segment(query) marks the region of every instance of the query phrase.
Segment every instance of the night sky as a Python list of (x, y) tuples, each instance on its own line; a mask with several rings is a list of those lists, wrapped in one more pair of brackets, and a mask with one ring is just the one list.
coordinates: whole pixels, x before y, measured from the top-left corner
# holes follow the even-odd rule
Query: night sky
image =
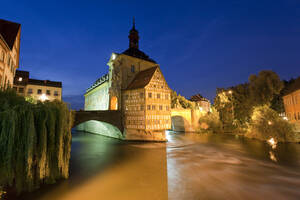
[(140, 49), (160, 64), (161, 68), (170, 87), (186, 97), (199, 93), (213, 101), (217, 87), (227, 87), (247, 81), (250, 74), (256, 73), (264, 69), (270, 69), (279, 74), (282, 79), (289, 79), (300, 75), (300, 0), (241, 1), (237, 0), (216, 1), (212, 0), (198, 1), (96, 1), (89, 0), (81, 1), (50, 1), (11, 0), (1, 1), (0, 12), (0, 18), (21, 23), (21, 35), (20, 70), (26, 70), (30, 72), (32, 78), (53, 80), (63, 82), (63, 99), (68, 102), (76, 109), (83, 107), (84, 100), (83, 95), (85, 91), (96, 79), (108, 72), (107, 62), (112, 52), (120, 53), (128, 48), (128, 33), (131, 28), (133, 15), (136, 19), (136, 27), (140, 35)]

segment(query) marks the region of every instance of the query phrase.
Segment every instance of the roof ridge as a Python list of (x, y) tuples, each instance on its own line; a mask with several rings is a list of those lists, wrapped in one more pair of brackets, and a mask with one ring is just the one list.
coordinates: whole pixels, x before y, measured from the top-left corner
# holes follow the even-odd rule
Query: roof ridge
[(159, 67), (158, 66), (154, 66), (144, 70), (137, 73), (134, 78), (131, 82), (126, 89), (127, 90), (129, 90), (143, 88), (150, 82), (155, 72)]

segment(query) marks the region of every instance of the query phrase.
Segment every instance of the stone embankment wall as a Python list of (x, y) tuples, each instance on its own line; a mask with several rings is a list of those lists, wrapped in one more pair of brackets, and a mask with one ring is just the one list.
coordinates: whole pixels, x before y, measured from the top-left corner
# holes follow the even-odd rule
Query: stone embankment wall
[(199, 128), (199, 124), (198, 122), (200, 117), (204, 115), (205, 114), (203, 111), (190, 109), (172, 109), (171, 112), (171, 117), (172, 123), (171, 127), (173, 131), (188, 132), (196, 132)]

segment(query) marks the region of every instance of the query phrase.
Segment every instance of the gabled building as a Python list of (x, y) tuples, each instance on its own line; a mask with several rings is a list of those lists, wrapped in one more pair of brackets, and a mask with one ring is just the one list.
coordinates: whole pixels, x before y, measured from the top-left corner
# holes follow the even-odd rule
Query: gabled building
[[(123, 108), (121, 109), (125, 110), (125, 128), (151, 132), (152, 131), (169, 129), (171, 128), (170, 109), (170, 90), (158, 66), (156, 66), (140, 72), (139, 72), (134, 79), (123, 93)], [(130, 132), (134, 132), (133, 130)]]
[(292, 83), (287, 90), (285, 95), (283, 97), (284, 106), (285, 110), (286, 116), (290, 121), (299, 123), (300, 125), (300, 77), (296, 79), (294, 83)]
[[(139, 49), (139, 37), (138, 32), (135, 28), (134, 22), (129, 34), (129, 48), (121, 53), (112, 53), (108, 63), (109, 68), (108, 73), (97, 80), (85, 93), (85, 110), (118, 110), (122, 112), (123, 116), (123, 120), (124, 130), (121, 130), (123, 139), (142, 140), (166, 140), (165, 135), (165, 130), (170, 129), (171, 125), (170, 113), (171, 101), (170, 90), (158, 64), (146, 54)], [(83, 124), (80, 129), (90, 132), (96, 132), (96, 122), (90, 121)]]
[(205, 98), (200, 94), (195, 94), (197, 95), (193, 95), (190, 99), (190, 101), (195, 102), (197, 108), (200, 109), (200, 111), (209, 112), (210, 112), (211, 105), (209, 100)]
[(14, 79), (15, 72), (19, 65), (20, 40), (21, 26), (20, 24), (0, 19), (0, 88), (3, 88), (12, 87)]
[(29, 73), (28, 71), (24, 71), (16, 70), (16, 74), (14, 79), (14, 83), (13, 87), (19, 95), (27, 97), (31, 97), (35, 100), (44, 101), (48, 100), (50, 101), (57, 100), (61, 101), (62, 95), (62, 82), (53, 81), (47, 80), (42, 80), (32, 79), (29, 77)]

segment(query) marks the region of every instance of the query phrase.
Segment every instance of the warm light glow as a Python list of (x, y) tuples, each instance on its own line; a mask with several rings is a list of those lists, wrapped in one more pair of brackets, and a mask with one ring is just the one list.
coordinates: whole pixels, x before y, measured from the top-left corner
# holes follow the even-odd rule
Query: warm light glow
[(203, 109), (204, 108), (200, 107), (200, 111), (203, 111)]
[(268, 125), (272, 125), (272, 122), (270, 121), (268, 121)]
[(271, 138), (268, 140), (267, 141), (272, 148), (273, 149), (275, 149), (277, 145), (277, 141), (273, 138)]
[(21, 82), (23, 80), (22, 77), (19, 77), (18, 81)]
[(170, 141), (171, 140), (170, 131), (166, 130), (165, 129), (165, 133), (167, 141)]
[(228, 93), (231, 94), (232, 94), (232, 90), (229, 90)]
[(274, 162), (278, 162), (277, 161), (275, 154), (271, 151), (269, 151), (270, 159), (274, 161)]
[(112, 54), (112, 60), (115, 60), (116, 58), (116, 54)]
[(282, 118), (285, 120), (289, 120), (288, 119), (286, 116)]
[(45, 94), (43, 94), (38, 98), (42, 101), (44, 101), (48, 100), (48, 98)]

